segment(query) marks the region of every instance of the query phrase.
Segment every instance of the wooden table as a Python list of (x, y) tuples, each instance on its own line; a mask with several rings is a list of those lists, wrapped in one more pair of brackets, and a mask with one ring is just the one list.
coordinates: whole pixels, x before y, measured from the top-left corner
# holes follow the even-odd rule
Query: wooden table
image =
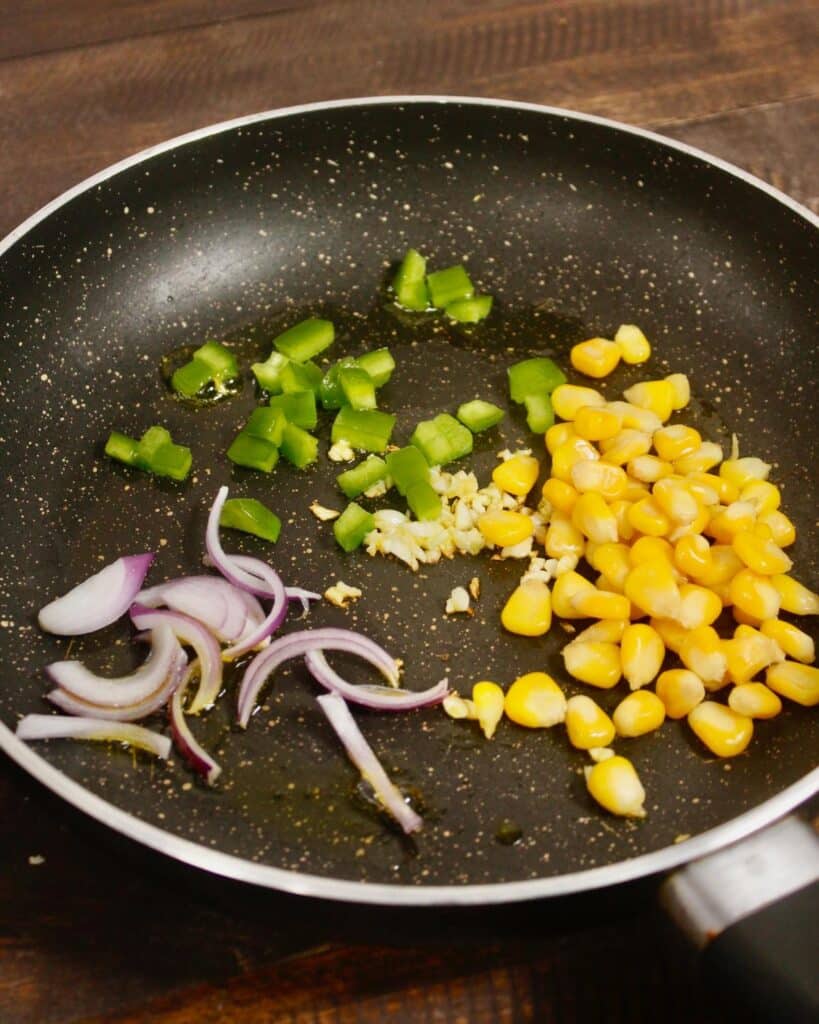
[[(398, 0), (297, 3), (280, 0), (9, 0), (0, 6), (0, 182), (0, 235), (77, 180), (149, 144), (222, 119), (282, 105), (365, 94), (427, 93), (496, 96), (570, 107), (650, 127), (734, 161), (819, 211), (818, 3), (814, 0), (569, 0), (551, 3), (504, 0)], [(11, 1024), (88, 1021), (190, 1024), (194, 1022), (537, 1021), (727, 1021), (699, 989), (690, 962), (655, 908), (653, 883), (563, 902), (466, 913), (343, 908), (245, 889), (168, 864), (110, 836), (4, 762), (0, 781), (0, 1021)]]

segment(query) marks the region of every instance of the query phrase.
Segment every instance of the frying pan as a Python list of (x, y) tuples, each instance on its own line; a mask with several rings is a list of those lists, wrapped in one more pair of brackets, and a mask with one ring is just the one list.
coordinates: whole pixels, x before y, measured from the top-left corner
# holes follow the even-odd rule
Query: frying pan
[[(64, 741), (24, 746), (11, 733), (20, 715), (44, 710), (42, 665), (64, 655), (65, 644), (36, 630), (35, 610), (122, 553), (158, 550), (151, 581), (199, 570), (207, 510), (219, 485), (264, 500), (286, 523), (272, 560), (288, 582), (322, 591), (336, 578), (359, 585), (364, 594), (352, 609), (314, 608), (309, 624), (360, 628), (405, 660), (409, 684), (419, 689), (445, 674), (462, 692), (479, 677), (507, 682), (525, 671), (544, 668), (562, 679), (562, 629), (534, 641), (502, 634), (497, 612), (520, 574), (520, 564), (460, 558), (413, 573), (396, 562), (340, 553), (328, 528), (308, 515), (310, 501), (339, 504), (328, 463), (301, 474), (280, 466), (270, 478), (229, 467), (223, 451), (257, 401), (249, 378), (236, 399), (198, 411), (175, 402), (162, 381), (163, 356), (212, 336), (234, 343), (246, 364), (268, 351), (273, 334), (306, 315), (328, 315), (337, 325), (335, 356), (387, 343), (399, 366), (382, 399), (398, 416), (399, 444), (417, 421), (477, 396), (506, 404), (505, 366), (516, 358), (546, 352), (568, 366), (568, 348), (580, 339), (638, 322), (654, 343), (651, 373), (687, 372), (695, 397), (685, 419), (727, 447), (736, 432), (743, 452), (770, 460), (800, 534), (793, 552), (801, 581), (816, 587), (815, 472), (818, 432), (814, 409), (817, 219), (788, 198), (739, 170), (675, 142), (601, 119), (522, 103), (420, 97), (321, 104), (247, 117), (170, 141), (97, 174), (35, 215), (0, 246), (2, 476), (6, 490), (2, 539), (0, 745), (25, 769), (74, 805), (135, 840), (211, 872), (297, 893), (364, 902), (427, 905), (503, 902), (565, 894), (661, 872), (722, 849), (785, 815), (817, 790), (815, 714), (795, 706), (758, 725), (750, 753), (725, 764), (706, 756), (681, 724), (626, 744), (648, 792), (648, 818), (638, 823), (603, 817), (584, 790), (582, 760), (556, 731), (526, 732), (506, 722), (491, 743), (440, 713), (359, 716), (361, 726), (393, 777), (418, 799), (428, 825), (415, 841), (403, 840), (374, 811), (315, 705), (316, 690), (298, 664), (278, 672), (247, 732), (234, 728), (231, 692), (196, 729), (224, 766), (223, 782), (214, 791), (198, 785), (180, 762), (166, 768), (115, 750)], [(396, 318), (384, 296), (390, 267), (411, 244), (441, 267), (461, 261), (497, 305), (484, 327), (466, 330)], [(194, 449), (193, 477), (180, 486), (119, 469), (100, 455), (112, 427), (134, 435), (156, 422)], [(73, 645), (71, 654), (115, 670), (136, 658), (122, 623)], [(514, 412), (494, 433), (479, 437), (472, 465), (485, 480), (499, 449), (533, 442)], [(483, 586), (473, 618), (443, 616), (445, 597), (476, 574)], [(623, 367), (604, 384), (612, 396), (647, 373)], [(268, 555), (248, 537), (233, 547)], [(600, 693), (609, 710), (622, 695)]]

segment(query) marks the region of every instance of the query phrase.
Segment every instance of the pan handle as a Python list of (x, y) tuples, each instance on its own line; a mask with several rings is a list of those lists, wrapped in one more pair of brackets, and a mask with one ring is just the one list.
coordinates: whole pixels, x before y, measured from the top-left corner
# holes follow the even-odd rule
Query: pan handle
[(690, 864), (676, 872), (662, 884), (660, 899), (672, 918), (701, 951), (701, 966), (709, 990), (725, 995), (735, 1014), (740, 1006), (747, 1020), (780, 1024), (815, 1024), (819, 1015), (819, 838), (803, 820), (790, 816), (744, 840)]

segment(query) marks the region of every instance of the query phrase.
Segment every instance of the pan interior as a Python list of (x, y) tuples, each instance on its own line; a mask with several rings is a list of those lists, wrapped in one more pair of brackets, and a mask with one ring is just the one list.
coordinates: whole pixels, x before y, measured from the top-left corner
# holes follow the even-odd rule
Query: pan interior
[[(200, 570), (206, 512), (219, 484), (267, 502), (285, 521), (272, 561), (288, 583), (322, 591), (338, 578), (361, 587), (364, 596), (348, 611), (314, 607), (309, 623), (360, 628), (405, 661), (408, 685), (422, 689), (444, 675), (464, 694), (480, 677), (507, 683), (524, 671), (544, 669), (563, 681), (560, 626), (538, 641), (502, 633), (497, 615), (523, 564), (462, 557), (413, 573), (398, 563), (339, 552), (329, 527), (308, 514), (311, 501), (340, 507), (327, 459), (305, 474), (280, 465), (270, 478), (230, 469), (223, 451), (257, 401), (249, 377), (239, 398), (198, 411), (175, 402), (161, 384), (162, 355), (210, 337), (231, 340), (247, 359), (268, 353), (275, 330), (306, 315), (328, 315), (340, 335), (332, 357), (389, 344), (399, 368), (382, 393), (383, 406), (398, 414), (397, 443), (405, 442), (416, 422), (477, 396), (506, 405), (506, 365), (544, 351), (567, 365), (571, 343), (634, 321), (653, 339), (655, 355), (647, 368), (618, 370), (603, 386), (611, 398), (635, 380), (679, 370), (690, 376), (696, 398), (684, 418), (727, 446), (736, 431), (742, 452), (768, 459), (801, 535), (793, 551), (801, 580), (816, 587), (816, 553), (808, 541), (815, 517), (816, 416), (813, 411), (816, 233), (800, 216), (741, 180), (686, 154), (604, 126), (528, 110), (460, 104), (395, 104), (303, 112), (211, 135), (139, 163), (92, 187), (39, 223), (0, 259), (2, 468), (6, 491), (0, 619), (4, 672), (0, 717), (11, 728), (22, 713), (45, 710), (43, 665), (65, 655), (66, 644), (36, 630), (36, 608), (122, 553), (157, 550), (151, 581)], [(817, 733), (810, 712), (791, 706), (778, 718), (758, 725), (750, 754), (725, 763), (704, 756), (681, 723), (619, 746), (637, 765), (648, 794), (648, 818), (638, 824), (602, 816), (584, 791), (584, 756), (570, 749), (561, 730), (528, 732), (505, 722), (492, 742), (435, 710), (396, 716), (360, 713), (360, 726), (392, 775), (413, 797), (429, 822), (416, 840), (405, 840), (377, 815), (315, 704), (316, 689), (299, 665), (280, 670), (246, 733), (233, 726), (235, 678), (215, 711), (192, 725), (225, 769), (215, 790), (200, 786), (177, 757), (169, 767), (101, 746), (64, 742), (37, 745), (43, 757), (96, 794), (169, 832), (255, 862), (336, 878), (420, 885), (498, 882), (550, 876), (621, 861), (714, 827), (779, 792), (812, 768)], [(497, 298), (488, 324), (470, 331), (395, 317), (382, 289), (390, 266), (412, 244), (440, 268), (464, 260), (479, 287)], [(186, 485), (164, 484), (114, 467), (100, 456), (112, 427), (134, 435), (156, 422), (194, 449), (195, 471)], [(514, 410), (497, 430), (480, 436), (470, 465), (484, 482), (503, 447), (542, 446)], [(134, 663), (127, 627), (122, 622), (70, 648), (102, 670)], [(473, 617), (445, 617), (448, 592), (475, 575), (483, 586)], [(231, 538), (234, 548), (266, 555), (263, 545)], [(624, 694), (594, 693), (609, 710)], [(319, 429), (326, 453), (330, 416)], [(358, 666), (338, 660), (356, 679)]]

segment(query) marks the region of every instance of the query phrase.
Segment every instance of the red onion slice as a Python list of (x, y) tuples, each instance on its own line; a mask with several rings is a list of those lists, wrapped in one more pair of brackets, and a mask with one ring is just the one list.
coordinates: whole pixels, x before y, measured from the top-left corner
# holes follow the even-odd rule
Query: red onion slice
[(199, 575), (177, 578), (139, 592), (136, 596), (136, 603), (155, 608), (164, 605), (198, 620), (215, 634), (220, 641), (231, 643), (237, 641), (264, 619), (264, 613), (256, 598), (230, 583), (222, 577)]
[(171, 750), (171, 742), (170, 738), (143, 727), (128, 723), (70, 716), (54, 715), (30, 714), (21, 719), (16, 728), (16, 735), (22, 740), (33, 740), (57, 738), (87, 739), (110, 742), (121, 742), (144, 749), (163, 759), (167, 759)]
[(217, 494), (210, 511), (206, 531), (205, 540), (207, 555), (210, 562), (229, 582), (259, 597), (276, 598), (276, 594), (272, 592), (269, 585), (262, 582), (259, 576), (241, 567), (238, 560), (247, 557), (226, 554), (222, 548), (219, 533), (219, 525), (221, 513), (228, 494), (228, 487), (223, 486)]
[(203, 777), (208, 785), (212, 785), (221, 773), (221, 768), (196, 740), (186, 722), (182, 703), (187, 686), (193, 674), (199, 667), (195, 660), (189, 667), (185, 677), (173, 693), (170, 705), (170, 720), (173, 739), (176, 747), (197, 773)]
[(46, 694), (46, 699), (68, 714), (119, 722), (139, 721), (163, 707), (179, 685), (187, 667), (187, 657), (174, 637), (176, 648), (176, 656), (174, 666), (159, 689), (144, 700), (129, 706), (118, 707), (87, 702), (62, 689), (57, 689)]
[(284, 586), (278, 574), (264, 563), (259, 560), (258, 565), (262, 580), (270, 589), (274, 596), (271, 608), (266, 618), (247, 634), (237, 643), (223, 651), (222, 657), (226, 660), (233, 660), (252, 650), (274, 633), (282, 624), (287, 614), (288, 604)]
[(350, 759), (373, 789), (380, 802), (400, 825), (405, 833), (409, 834), (422, 829), (423, 821), (407, 803), (399, 790), (388, 776), (361, 732), (343, 698), (337, 693), (328, 693), (317, 698), (318, 703), (344, 746)]
[(315, 592), (312, 592), (302, 588), (294, 587), (285, 587), (288, 602), (300, 601), (302, 608), (302, 618), (306, 616), (310, 610), (310, 601), (317, 601), (321, 600), (321, 595)]
[(109, 625), (126, 612), (138, 592), (155, 557), (153, 553), (121, 557), (81, 583), (64, 595), (48, 604), (39, 612), (38, 623), (44, 631), (59, 635), (78, 635), (93, 632)]
[(270, 674), (280, 665), (291, 658), (300, 656), (313, 649), (321, 649), (343, 651), (358, 655), (380, 670), (390, 684), (397, 686), (399, 675), (398, 665), (386, 651), (366, 636), (346, 629), (328, 628), (293, 632), (277, 639), (255, 657), (245, 671), (240, 687), (238, 699), (238, 720), (240, 725), (246, 728), (260, 691)]
[(150, 609), (135, 603), (131, 608), (130, 613), (133, 624), (139, 630), (156, 628), (160, 624), (167, 623), (181, 643), (192, 647), (199, 659), (201, 670), (199, 688), (189, 709), (189, 713), (193, 714), (213, 705), (222, 687), (222, 663), (220, 647), (216, 639), (201, 623), (181, 613), (164, 609)]
[(383, 687), (365, 684), (353, 684), (339, 676), (328, 663), (322, 650), (311, 650), (305, 654), (305, 664), (317, 682), (332, 692), (337, 692), (350, 702), (375, 710), (388, 711), (406, 711), (440, 703), (448, 693), (448, 680), (446, 676), (431, 688), (419, 692), (390, 687)]
[(172, 629), (167, 624), (161, 623), (151, 633), (152, 650), (147, 660), (134, 672), (124, 677), (106, 678), (92, 673), (82, 662), (75, 660), (60, 661), (47, 666), (45, 671), (54, 683), (75, 697), (88, 703), (116, 708), (130, 707), (145, 701), (157, 691), (172, 673), (181, 649)]

